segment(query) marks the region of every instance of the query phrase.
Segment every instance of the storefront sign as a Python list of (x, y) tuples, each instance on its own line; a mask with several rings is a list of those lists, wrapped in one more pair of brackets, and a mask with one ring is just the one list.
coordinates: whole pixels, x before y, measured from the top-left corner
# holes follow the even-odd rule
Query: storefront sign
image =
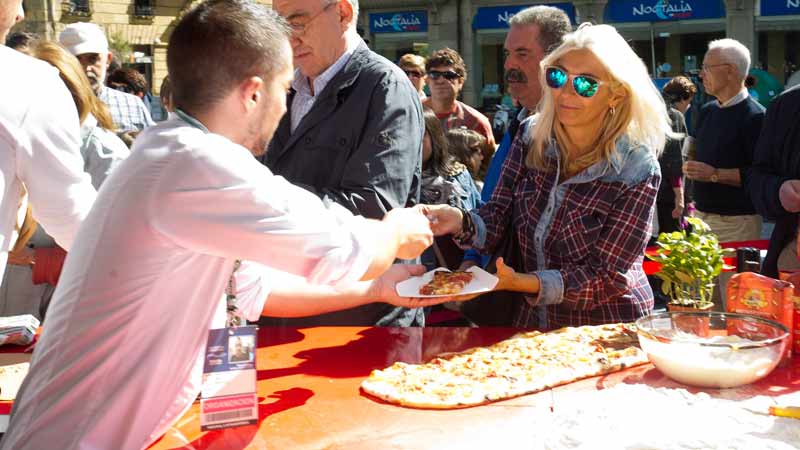
[(404, 11), (406, 12), (386, 13), (379, 13), (369, 14), (370, 32), (374, 34), (379, 33), (428, 32), (428, 21), (427, 12), (423, 11)]
[(605, 13), (605, 21), (609, 23), (630, 22), (654, 22), (678, 20), (690, 20), (724, 18), (726, 14), (722, 0), (609, 0)]
[[(479, 7), (473, 21), (473, 29), (505, 29), (509, 27), (508, 22), (515, 14), (522, 10), (534, 5), (512, 5), (508, 6), (488, 7)], [(575, 8), (573, 4), (564, 2), (565, 3), (551, 3), (546, 6), (552, 6), (563, 10), (569, 17), (571, 22), (575, 24)]]
[(800, 15), (800, 0), (761, 0), (761, 7), (760, 12), (761, 16), (788, 15)]

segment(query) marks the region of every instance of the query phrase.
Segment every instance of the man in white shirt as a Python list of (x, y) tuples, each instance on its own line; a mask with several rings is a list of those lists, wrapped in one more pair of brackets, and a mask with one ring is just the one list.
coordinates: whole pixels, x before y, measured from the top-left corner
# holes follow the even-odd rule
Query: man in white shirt
[(96, 94), (108, 107), (114, 122), (123, 139), (128, 143), (143, 129), (154, 124), (149, 112), (143, 102), (137, 96), (110, 88), (105, 85), (108, 68), (113, 58), (104, 32), (98, 25), (86, 22), (79, 22), (68, 25), (59, 35), (59, 42), (71, 53), (76, 56), (84, 68)]
[[(18, 395), (2, 449), (142, 449), (154, 441), (190, 406), (200, 389), (204, 345), (230, 278), (238, 295), (239, 313), (251, 320), (279, 299), (271, 295), (265, 306), (269, 285), (263, 280), (270, 267), (305, 277), (309, 283), (339, 286), (372, 278), (385, 271), (396, 257), (415, 258), (433, 241), (429, 223), (419, 209), (394, 209), (381, 222), (328, 209), (318, 197), (274, 175), (252, 157), (263, 151), (285, 109), (285, 94), (293, 74), (287, 28), (273, 12), (251, 0), (214, 0), (202, 3), (184, 16), (171, 35), (168, 51), (168, 66), (173, 87), (172, 97), (178, 116), (142, 132), (129, 158), (107, 180), (67, 260), (26, 379)], [(250, 261), (234, 272), (235, 259)]]
[[(84, 163), (80, 153), (80, 130), (76, 108), (69, 92), (52, 66), (4, 46), (0, 46), (0, 147), (0, 245), (0, 275), (5, 271), (8, 252), (14, 244), (14, 228), (23, 191), (23, 182), (27, 188), (34, 218), (43, 225), (62, 247), (69, 249), (79, 226), (91, 207), (96, 194), (89, 177), (83, 170)], [(21, 0), (3, 0), (0, 4), (0, 41), (4, 41), (9, 29), (23, 18)]]

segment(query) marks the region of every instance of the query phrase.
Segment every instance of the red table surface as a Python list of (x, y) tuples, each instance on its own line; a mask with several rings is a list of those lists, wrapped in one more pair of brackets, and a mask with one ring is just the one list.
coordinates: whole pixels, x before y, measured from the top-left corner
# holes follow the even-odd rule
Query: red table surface
[[(605, 376), (591, 378), (543, 392), (478, 407), (445, 411), (402, 408), (372, 398), (360, 392), (359, 384), (372, 370), (386, 367), (397, 361), (415, 363), (428, 360), (439, 353), (493, 344), (514, 334), (519, 330), (500, 328), (412, 328), (406, 329), (335, 327), (314, 328), (265, 328), (260, 330), (257, 354), (259, 409), (259, 424), (210, 432), (200, 432), (198, 402), (150, 449), (349, 449), (408, 448), (396, 442), (415, 442), (413, 448), (438, 449), (470, 446), (465, 437), (487, 432), (497, 436), (497, 448), (510, 448), (524, 436), (530, 437), (531, 430), (512, 429), (504, 420), (524, 414), (559, 407), (559, 393), (599, 390), (621, 383), (637, 383), (652, 386), (682, 386), (664, 377), (657, 369), (648, 364)], [(760, 395), (777, 395), (800, 390), (800, 356), (787, 367), (779, 367), (771, 375), (746, 389)]]

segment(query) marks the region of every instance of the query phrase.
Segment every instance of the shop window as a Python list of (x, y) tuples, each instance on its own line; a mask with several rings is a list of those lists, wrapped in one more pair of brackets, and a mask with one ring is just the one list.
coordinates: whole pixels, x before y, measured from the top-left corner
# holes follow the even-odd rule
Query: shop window
[(134, 7), (134, 15), (137, 17), (152, 17), (154, 14), (154, 0), (135, 0)]

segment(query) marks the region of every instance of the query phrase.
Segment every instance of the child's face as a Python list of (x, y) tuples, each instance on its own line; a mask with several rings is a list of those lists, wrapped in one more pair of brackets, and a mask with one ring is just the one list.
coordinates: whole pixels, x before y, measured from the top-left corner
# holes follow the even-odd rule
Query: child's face
[(473, 176), (477, 175), (479, 171), (482, 164), (483, 158), (483, 153), (478, 145), (470, 149), (470, 155), (468, 161), (468, 165), (471, 172)]

